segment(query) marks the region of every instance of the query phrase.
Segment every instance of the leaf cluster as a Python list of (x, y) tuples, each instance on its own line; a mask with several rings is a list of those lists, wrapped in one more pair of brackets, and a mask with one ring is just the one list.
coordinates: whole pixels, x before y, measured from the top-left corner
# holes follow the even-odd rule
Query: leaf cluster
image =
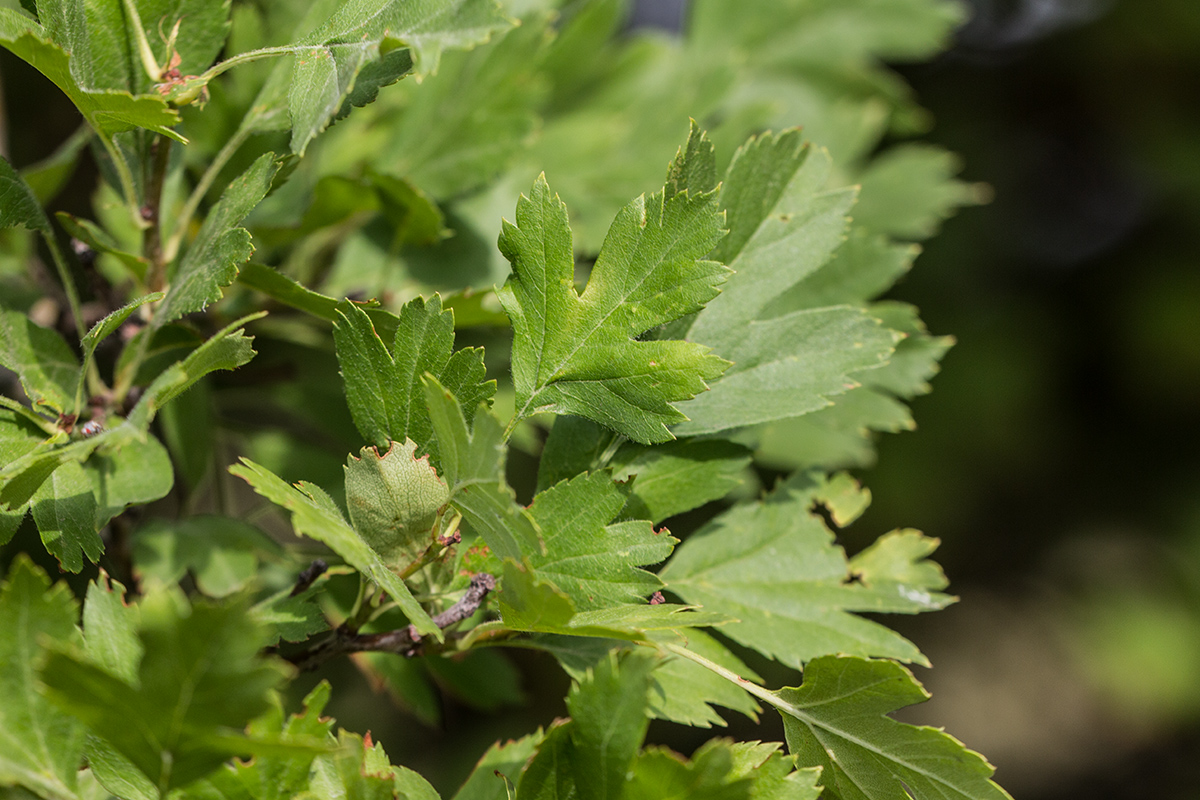
[[(573, 680), (565, 719), (487, 752), (456, 798), (1004, 798), (988, 763), (943, 732), (894, 722), (887, 714), (928, 697), (903, 663), (928, 664), (918, 647), (869, 614), (933, 612), (953, 602), (927, 536), (896, 530), (849, 557), (836, 538), (869, 504), (869, 493), (842, 469), (870, 461), (874, 433), (912, 426), (904, 400), (923, 392), (950, 340), (928, 335), (912, 307), (880, 299), (947, 213), (974, 198), (943, 151), (905, 143), (871, 158), (884, 133), (912, 134), (922, 114), (881, 60), (930, 56), (961, 17), (947, 0), (769, 3), (754, 12), (716, 1), (696, 2), (678, 39), (625, 31), (623, 1), (495, 3), (491, 0), (179, 0), (34, 0), (0, 12), (0, 44), (41, 72), (79, 109), (82, 127), (48, 161), (19, 170), (0, 160), (1, 277), (0, 363), (14, 378), (0, 398), (0, 543), (17, 550), (0, 593), (0, 695), (19, 700), (0, 705), (0, 784), (50, 798), (439, 797), (423, 777), (390, 761), (382, 746), (321, 716), (335, 688), (323, 682), (288, 716), (282, 699), (298, 673), (347, 656), (419, 720), (438, 722), (438, 688), (486, 711), (523, 702), (519, 672), (505, 652), (521, 648), (548, 652)], [(756, 719), (766, 706), (783, 715), (787, 744), (714, 740), (687, 758), (645, 741), (651, 718), (700, 727), (723, 726), (730, 711)], [(90, 215), (46, 214), (88, 144), (99, 173)], [(81, 596), (28, 559), (38, 539)], [(746, 662), (773, 662), (796, 688), (770, 689)], [(53, 292), (38, 288), (47, 255), (58, 278)]]

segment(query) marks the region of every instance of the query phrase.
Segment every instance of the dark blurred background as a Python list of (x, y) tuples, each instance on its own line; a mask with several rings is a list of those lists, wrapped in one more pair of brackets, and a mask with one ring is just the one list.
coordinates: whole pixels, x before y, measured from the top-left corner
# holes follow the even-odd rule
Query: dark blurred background
[(940, 725), (990, 757), (1002, 784), (1018, 798), (1191, 798), (1200, 795), (1200, 316), (1200, 5), (1192, 0), (973, 0), (974, 15), (951, 51), (933, 63), (900, 68), (936, 121), (928, 138), (961, 154), (965, 178), (990, 183), (995, 200), (949, 220), (893, 295), (917, 304), (932, 331), (957, 337), (931, 393), (912, 404), (920, 430), (881, 440), (878, 466), (861, 474), (876, 500), (858, 529), (868, 532), (908, 524), (944, 540), (938, 555), (963, 602), (940, 615), (900, 622), (937, 667), (919, 674), (935, 697), (908, 718)]

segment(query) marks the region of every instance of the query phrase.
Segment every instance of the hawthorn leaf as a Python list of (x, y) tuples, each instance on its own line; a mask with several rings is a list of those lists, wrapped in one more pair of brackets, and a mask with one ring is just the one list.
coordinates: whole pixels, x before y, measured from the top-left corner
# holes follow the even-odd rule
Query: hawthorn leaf
[(664, 190), (635, 200), (617, 213), (582, 294), (573, 286), (574, 256), (565, 203), (552, 194), (543, 175), (517, 204), (516, 225), (505, 221), (498, 245), (514, 270), (497, 295), (512, 322), (514, 334), (512, 362), (518, 420), (541, 411), (586, 416), (646, 445), (673, 438), (667, 426), (685, 419), (671, 404), (704, 392), (707, 382), (718, 377), (728, 365), (700, 345), (674, 340), (638, 341), (644, 332), (696, 311), (717, 295), (728, 269), (716, 262), (703, 259), (723, 236), (715, 189), (694, 186), (682, 191), (675, 176), (703, 170), (690, 162), (713, 159), (711, 146), (694, 127), (691, 144), (680, 152)]
[(427, 457), (415, 458), (416, 444), (410, 439), (403, 443), (391, 442), (388, 450), (382, 455), (372, 446), (362, 448), (359, 457), (349, 456), (345, 468), (346, 501), (351, 523), (363, 540), (389, 564), (399, 568), (415, 562), (434, 542), (433, 528), (441, 508), (445, 506), (450, 495), (446, 482), (439, 477)]
[(109, 314), (96, 323), (83, 337), (81, 341), (81, 348), (83, 352), (82, 362), (85, 370), (93, 357), (96, 347), (123, 324), (133, 312), (146, 303), (161, 301), (166, 295), (161, 292), (153, 292), (137, 298)]
[(585, 472), (603, 468), (611, 458), (611, 450), (617, 435), (610, 430), (584, 417), (569, 415), (557, 416), (544, 444), (538, 468), (538, 478), (537, 491), (542, 491), (560, 482)]
[(367, 64), (389, 56), (380, 49), (392, 50), (397, 43), (409, 47), (414, 70), (419, 77), (435, 72), (444, 49), (471, 47), (487, 40), (493, 33), (512, 26), (492, 0), (422, 0), (416, 3), (399, 0), (360, 0), (339, 5), (330, 18), (318, 29), (297, 43), (288, 101), (293, 130), (291, 151), (302, 156), (310, 142), (338, 115), (346, 103), (357, 104), (368, 102), (379, 87), (404, 75), (399, 71), (404, 62), (397, 58), (388, 59), (388, 63), (369, 72), (366, 91), (356, 96), (354, 92), (358, 77)]
[[(300, 750), (289, 754), (261, 754), (251, 761), (235, 761), (219, 769), (204, 779), (182, 789), (178, 796), (183, 800), (286, 800), (303, 795), (309, 784), (310, 770), (316, 753)], [(321, 716), (329, 700), (331, 689), (330, 684), (323, 680), (304, 698), (304, 711), (284, 720), (278, 707), (251, 723), (251, 734), (263, 737), (277, 737), (284, 742), (308, 743), (332, 741), (333, 718)]]
[(529, 555), (529, 561), (540, 576), (551, 581), (571, 598), (576, 610), (584, 612), (619, 605), (644, 604), (646, 596), (662, 587), (662, 582), (653, 574), (639, 567), (662, 562), (669, 556), (677, 540), (665, 533), (655, 532), (648, 521), (611, 522), (626, 504), (629, 494), (627, 488), (613, 481), (611, 473), (606, 470), (581, 475), (539, 493), (528, 510), (540, 530), (546, 552)]
[[(9, 464), (14, 462), (38, 448), (45, 438), (44, 432), (39, 429), (26, 417), (9, 408), (0, 407), (0, 463)], [(6, 512), (0, 505), (0, 545), (7, 544), (27, 514), (27, 506), (22, 502)]]
[(259, 529), (239, 519), (214, 515), (198, 515), (176, 520), (154, 519), (137, 530), (132, 540), (132, 553), (135, 569), (142, 580), (152, 579), (165, 584), (174, 584), (190, 572), (198, 589), (207, 596), (216, 598), (225, 597), (246, 587), (256, 575), (261, 555), (279, 555), (281, 547)]
[(37, 689), (36, 667), (45, 641), (79, 644), (80, 636), (75, 624), (78, 612), (74, 596), (65, 583), (59, 582), (52, 586), (46, 574), (25, 555), (19, 554), (10, 567), (6, 581), (0, 588), (0, 693), (6, 700), (0, 704), (0, 786), (23, 786), (43, 796), (73, 798), (86, 732), (81, 724), (45, 699)]
[(571, 717), (570, 737), (575, 756), (572, 760), (579, 800), (619, 800), (624, 794), (627, 773), (642, 744), (649, 724), (648, 697), (656, 659), (649, 654), (630, 651), (619, 656), (614, 652), (596, 664), (582, 680), (573, 686), (565, 702)]
[(102, 573), (100, 579), (89, 582), (83, 608), (84, 652), (90, 661), (115, 676), (131, 684), (137, 680), (138, 666), (144, 653), (143, 645), (137, 634), (138, 605), (125, 605), (124, 596), (127, 588)]
[[(628, 800), (746, 800), (759, 795), (755, 790), (755, 779), (761, 779), (764, 773), (757, 771), (735, 771), (735, 753), (749, 743), (735, 744), (726, 740), (711, 740), (699, 748), (689, 760), (663, 747), (647, 748), (634, 762), (624, 797)], [(785, 769), (791, 768), (781, 757), (778, 763)]]
[(103, 136), (111, 139), (113, 134), (141, 127), (183, 143), (187, 142), (172, 128), (181, 121), (178, 113), (158, 94), (140, 94), (136, 96), (125, 90), (108, 88), (84, 88), (88, 80), (76, 78), (73, 70), (74, 62), (62, 45), (54, 41), (42, 25), (10, 8), (1, 8), (0, 13), (0, 45), (33, 66), (63, 91), (79, 110), (90, 126)]
[(37, 196), (18, 172), (14, 169), (6, 158), (0, 157), (0, 228), (22, 226), (30, 230), (38, 231), (48, 236), (53, 236), (53, 230)]
[(249, 232), (237, 226), (268, 193), (280, 165), (275, 154), (268, 151), (257, 158), (241, 175), (230, 182), (217, 203), (211, 210), (171, 277), (167, 296), (154, 314), (153, 325), (156, 329), (186, 314), (202, 310), (222, 297), (222, 288), (232, 283), (236, 277), (239, 266), (249, 260), (254, 251)]
[(577, 613), (570, 597), (551, 582), (541, 579), (527, 561), (521, 565), (508, 558), (504, 563), (499, 603), (501, 615), (506, 627), (531, 632), (634, 641), (648, 641), (648, 634), (657, 631), (671, 631), (689, 627), (719, 625), (731, 620), (720, 613), (696, 611), (693, 607), (671, 604), (622, 605)]
[(110, 255), (140, 282), (144, 282), (149, 268), (149, 260), (143, 256), (124, 250), (115, 238), (97, 224), (89, 220), (75, 217), (63, 211), (58, 211), (55, 215), (63, 229), (72, 237), (82, 242), (97, 252)]
[(129, 506), (150, 503), (167, 495), (174, 483), (174, 475), (169, 455), (163, 445), (152, 434), (140, 439), (133, 436), (119, 447), (98, 451), (85, 465), (92, 481), (96, 502), (95, 529), (99, 530), (111, 519)]
[(429, 372), (460, 400), (466, 421), (470, 422), (480, 403), (489, 401), (495, 390), (495, 381), (487, 381), (482, 348), (466, 348), (454, 351), (454, 314), (442, 308), (440, 297), (436, 295), (428, 301), (418, 297), (407, 303), (401, 310), (390, 352), (378, 334), (366, 312), (347, 301), (339, 305), (334, 330), (334, 340), (346, 390), (347, 401), (356, 425), (364, 437), (382, 451), (392, 441), (413, 440), (423, 454), (427, 452), (439, 459), (442, 440), (434, 435), (421, 384), (422, 377)]
[(463, 516), (472, 529), (480, 535), (497, 558), (517, 560), (543, 552), (544, 546), (539, 528), (529, 511), (517, 503), (515, 494), (505, 480), (505, 446), (503, 429), (498, 419), (488, 409), (481, 409), (475, 414), (473, 427), (469, 429), (458, 399), (432, 375), (426, 374), (423, 379), (424, 396), (435, 438), (439, 443), (442, 474), (450, 490), (450, 502)]
[[(522, 772), (515, 793), (516, 800), (578, 800), (579, 795), (572, 766), (576, 757), (570, 734), (572, 725), (570, 721), (555, 721), (540, 740), (536, 753)], [(512, 797), (512, 793), (506, 793), (505, 800)]]
[(544, 736), (540, 729), (534, 733), (513, 741), (493, 744), (484, 754), (464, 783), (454, 795), (452, 800), (509, 800), (508, 785), (514, 785), (522, 770), (540, 746)]
[(0, 365), (18, 374), (23, 388), (37, 410), (43, 409), (58, 414), (74, 411), (75, 392), (79, 377), (79, 364), (66, 341), (55, 331), (39, 326), (20, 311), (0, 309)]
[(340, 800), (344, 798), (365, 798), (369, 800), (387, 800), (398, 797), (408, 800), (440, 800), (439, 795), (421, 776), (408, 768), (392, 765), (380, 743), (371, 744), (362, 737), (340, 729), (337, 739), (337, 750), (333, 753), (318, 756), (313, 762), (308, 795), (319, 800)]
[(210, 772), (232, 755), (254, 752), (258, 744), (235, 732), (268, 708), (268, 695), (287, 674), (281, 663), (261, 659), (262, 631), (246, 614), (243, 604), (211, 605), (201, 602), (190, 607), (180, 593), (152, 593), (142, 602), (138, 633), (143, 653), (134, 682), (118, 677), (75, 650), (62, 647), (51, 652), (39, 674), (51, 701), (85, 723), (93, 733), (136, 766), (160, 792), (184, 785)]
[(869, 230), (907, 240), (923, 240), (935, 234), (943, 221), (951, 216), (958, 207), (980, 202), (978, 188), (953, 178), (962, 169), (958, 157), (946, 150), (925, 144), (904, 144), (892, 148), (873, 159), (860, 178), (862, 188), (859, 202), (855, 209), (856, 221)]
[(282, 590), (252, 606), (249, 613), (269, 631), (269, 644), (276, 644), (280, 639), (291, 642), (301, 642), (316, 633), (328, 630), (330, 626), (321, 609), (314, 601), (318, 583), (298, 595), (292, 595), (290, 589)]
[(812, 660), (805, 668), (803, 684), (797, 688), (785, 688), (774, 693), (783, 721), (788, 747), (801, 763), (822, 767), (822, 783), (831, 795), (839, 800), (943, 800), (950, 798), (1007, 800), (1010, 796), (990, 779), (995, 769), (983, 758), (941, 730), (897, 722), (886, 715), (895, 710), (926, 701), (930, 696), (905, 667), (891, 661), (839, 656), (828, 656)]
[(241, 463), (230, 467), (229, 471), (247, 482), (262, 496), (291, 512), (293, 526), (297, 533), (322, 542), (386, 591), (422, 634), (434, 636), (439, 642), (442, 638), (441, 631), (416, 600), (406, 585), (387, 565), (378, 553), (347, 523), (331, 499), (318, 487), (305, 481), (291, 486), (268, 470), (243, 457)]
[[(741, 688), (695, 662), (680, 658), (667, 658), (654, 671), (654, 687), (650, 696), (650, 713), (654, 717), (697, 727), (725, 726), (726, 722), (715, 710), (715, 705), (729, 708), (757, 721), (760, 708), (751, 696)], [(712, 636), (700, 630), (689, 630), (686, 635), (688, 649), (748, 680), (760, 681), (759, 676)], [(650, 637), (657, 640), (659, 635)]]
[(850, 569), (866, 590), (876, 595), (878, 604), (875, 610), (879, 612), (902, 613), (915, 613), (945, 607), (950, 599), (938, 592), (949, 584), (940, 566), (927, 559), (939, 545), (939, 540), (927, 537), (915, 530), (906, 529), (887, 533), (850, 560)]
[(735, 364), (704, 394), (677, 405), (691, 419), (675, 427), (676, 434), (696, 435), (796, 416), (828, 407), (832, 398), (858, 386), (854, 373), (884, 364), (898, 337), (861, 309), (842, 307), (803, 309), (765, 319), (762, 314), (772, 298), (786, 292), (829, 260), (843, 239), (847, 213), (855, 197), (852, 190), (827, 190), (831, 165), (828, 153), (816, 152), (793, 130), (774, 136), (768, 134), (753, 139), (738, 151), (726, 174), (721, 201), (731, 231), (714, 253), (735, 271), (720, 294), (702, 309), (687, 332), (688, 339), (706, 345)]
[[(907, 574), (919, 579), (918, 584), (887, 583), (877, 588), (854, 582), (848, 561), (819, 516), (809, 512), (814, 502), (821, 502), (827, 485), (799, 473), (776, 489), (766, 500), (737, 506), (715, 518), (679, 547), (660, 575), (671, 591), (690, 603), (719, 610), (737, 619), (721, 629), (724, 635), (794, 668), (817, 656), (834, 653), (889, 657), (924, 664), (928, 661), (912, 643), (880, 624), (854, 615), (853, 611), (874, 611), (899, 606), (903, 597), (921, 598), (924, 603), (908, 602), (903, 611), (936, 610), (953, 600), (934, 591), (945, 584), (940, 572), (910, 564)], [(889, 569), (891, 576), (906, 573), (894, 564)], [(919, 550), (908, 550), (907, 555), (920, 556)]]
[(752, 454), (744, 447), (724, 440), (706, 439), (702, 440), (678, 440), (650, 448), (628, 443), (620, 448), (611, 461), (614, 479), (620, 481), (632, 480), (632, 490), (628, 501), (621, 513), (622, 519), (646, 519), (657, 524), (668, 518), (724, 497), (743, 485)]
[(68, 461), (50, 474), (30, 500), (32, 515), (47, 551), (57, 559), (64, 570), (77, 573), (82, 569), (84, 555), (92, 563), (97, 562), (104, 549), (96, 524), (98, 508), (91, 477), (79, 462)]
[[(339, 300), (312, 290), (273, 268), (252, 261), (245, 264), (238, 275), (238, 282), (265, 294), (274, 300), (322, 319), (332, 322), (339, 321)], [(398, 325), (398, 316), (380, 306), (376, 300), (361, 303), (352, 301), (354, 306), (364, 311), (380, 337), (394, 338)]]

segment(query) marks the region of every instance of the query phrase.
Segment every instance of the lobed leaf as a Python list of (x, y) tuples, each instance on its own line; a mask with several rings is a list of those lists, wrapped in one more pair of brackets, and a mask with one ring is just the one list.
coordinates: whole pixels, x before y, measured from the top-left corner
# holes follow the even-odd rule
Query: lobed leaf
[[(679, 547), (660, 575), (672, 591), (691, 603), (718, 610), (738, 619), (722, 628), (724, 635), (793, 667), (823, 654), (838, 653), (888, 657), (925, 664), (925, 658), (913, 644), (889, 629), (850, 612), (893, 610), (909, 612), (937, 610), (954, 600), (936, 591), (946, 585), (939, 569), (911, 563), (903, 568), (894, 563), (893, 545), (885, 545), (889, 566), (880, 584), (856, 581), (842, 549), (833, 544), (833, 536), (810, 507), (824, 501), (828, 486), (799, 474), (780, 486), (767, 500), (735, 507), (711, 521)], [(921, 559), (931, 548), (906, 548), (903, 555)], [(902, 583), (895, 577), (913, 578), (914, 584)]]
[(637, 341), (646, 331), (696, 311), (715, 296), (728, 271), (715, 261), (702, 260), (723, 235), (716, 194), (710, 185), (681, 189), (675, 174), (706, 170), (690, 162), (713, 159), (711, 146), (694, 127), (690, 146), (680, 152), (665, 189), (627, 204), (612, 224), (582, 295), (573, 286), (574, 257), (565, 204), (551, 193), (543, 175), (517, 204), (516, 224), (505, 222), (499, 245), (514, 271), (497, 295), (513, 323), (513, 378), (517, 395), (517, 419), (542, 411), (586, 416), (644, 444), (672, 439), (667, 426), (685, 419), (671, 404), (694, 396), (724, 371), (725, 363), (697, 345), (678, 341)]
[(807, 664), (802, 686), (775, 691), (789, 748), (804, 763), (822, 767), (822, 782), (830, 795), (841, 800), (944, 800), (951, 798), (1004, 800), (1010, 796), (990, 779), (995, 769), (982, 758), (939, 729), (902, 724), (885, 716), (894, 710), (927, 700), (929, 696), (908, 670), (896, 663), (826, 655)]

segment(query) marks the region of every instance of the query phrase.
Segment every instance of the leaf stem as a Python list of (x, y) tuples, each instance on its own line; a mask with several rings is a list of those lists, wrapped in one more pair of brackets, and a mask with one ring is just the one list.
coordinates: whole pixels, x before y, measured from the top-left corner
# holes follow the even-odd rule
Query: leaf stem
[(651, 643), (643, 643), (648, 646), (664, 650), (692, 661), (700, 665), (740, 687), (747, 692), (768, 704), (789, 713), (794, 713), (794, 707), (782, 700), (773, 692), (696, 653), (678, 645), (670, 643)]
[(0, 407), (4, 407), (9, 409), (22, 416), (48, 434), (52, 435), (58, 432), (58, 429), (54, 423), (44, 418), (15, 400), (2, 395), (0, 395)]

